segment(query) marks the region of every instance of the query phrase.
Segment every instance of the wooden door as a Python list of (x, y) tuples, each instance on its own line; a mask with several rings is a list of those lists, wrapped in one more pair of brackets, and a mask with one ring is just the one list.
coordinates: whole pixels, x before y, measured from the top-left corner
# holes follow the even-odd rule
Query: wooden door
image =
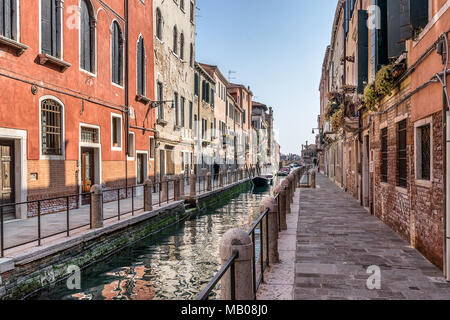
[[(14, 182), (14, 141), (4, 141), (0, 140), (0, 204), (15, 203)], [(2, 210), (4, 214), (9, 214), (15, 211), (14, 205), (10, 207), (6, 207)]]
[[(94, 149), (83, 148), (81, 151), (81, 188), (82, 193), (86, 193), (90, 192), (91, 187), (94, 183), (95, 179)], [(86, 198), (85, 200), (83, 196), (83, 204), (90, 199)]]

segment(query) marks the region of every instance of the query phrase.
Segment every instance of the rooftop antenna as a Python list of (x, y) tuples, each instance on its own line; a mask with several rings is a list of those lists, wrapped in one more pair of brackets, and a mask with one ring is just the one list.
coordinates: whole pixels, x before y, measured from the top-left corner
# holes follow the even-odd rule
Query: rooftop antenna
[(236, 79), (236, 78), (231, 76), (232, 74), (236, 74), (238, 72), (230, 70), (228, 72), (228, 81), (231, 82), (231, 80)]

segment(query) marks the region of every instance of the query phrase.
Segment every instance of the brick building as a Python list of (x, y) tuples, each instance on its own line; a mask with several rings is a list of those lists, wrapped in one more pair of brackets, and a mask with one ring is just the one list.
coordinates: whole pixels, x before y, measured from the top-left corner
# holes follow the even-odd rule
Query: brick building
[[(26, 1), (12, 0), (3, 10), (0, 20), (0, 100), (0, 136), (2, 168), (1, 198), (3, 203), (24, 201), (89, 191), (92, 184), (112, 186), (141, 183), (151, 174), (150, 139), (153, 133), (155, 115), (148, 102), (154, 101), (153, 38), (153, 10), (152, 1), (130, 1), (52, 0)], [(23, 218), (27, 216), (27, 211), (17, 206), (9, 211), (9, 217)]]

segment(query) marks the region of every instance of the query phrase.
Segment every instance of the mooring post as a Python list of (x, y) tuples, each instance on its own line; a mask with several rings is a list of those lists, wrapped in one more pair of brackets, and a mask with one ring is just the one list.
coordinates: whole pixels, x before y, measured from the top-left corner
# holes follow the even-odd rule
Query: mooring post
[(149, 179), (147, 179), (144, 184), (144, 210), (145, 212), (149, 212), (153, 210), (152, 205), (152, 189), (153, 185), (151, 180)]
[(238, 170), (240, 169), (235, 169), (234, 172), (234, 182), (236, 183), (238, 180)]
[[(221, 284), (221, 300), (232, 300), (232, 292), (234, 287), (235, 300), (254, 300), (252, 268), (253, 244), (251, 239), (247, 232), (237, 229), (232, 229), (225, 233), (221, 240), (219, 249), (222, 265), (228, 261), (235, 252), (239, 255), (237, 257), (234, 261), (234, 268), (230, 268), (226, 274), (222, 277)], [(234, 271), (234, 276), (232, 277), (231, 272)]]
[(96, 184), (91, 187), (91, 222), (91, 228), (93, 229), (102, 228), (103, 226), (103, 189), (102, 185)]
[(226, 172), (227, 176), (227, 184), (230, 184), (231, 182), (231, 170), (227, 170), (227, 174)]
[(274, 189), (274, 193), (279, 195), (279, 199), (278, 204), (279, 204), (278, 208), (280, 217), (280, 229), (283, 230), (287, 230), (286, 209), (286, 191), (284, 186), (280, 185)]
[(162, 192), (161, 197), (161, 201), (163, 202), (167, 201), (168, 197), (168, 180), (167, 176), (164, 176), (161, 183), (161, 188)]
[(189, 178), (190, 190), (190, 197), (192, 198), (196, 197), (196, 175), (193, 173), (192, 173)]
[(262, 213), (267, 209), (269, 209), (268, 216), (268, 222), (267, 231), (269, 235), (269, 260), (271, 264), (279, 262), (278, 241), (279, 226), (278, 223), (278, 205), (276, 199), (273, 197), (265, 197), (260, 204), (260, 213)]

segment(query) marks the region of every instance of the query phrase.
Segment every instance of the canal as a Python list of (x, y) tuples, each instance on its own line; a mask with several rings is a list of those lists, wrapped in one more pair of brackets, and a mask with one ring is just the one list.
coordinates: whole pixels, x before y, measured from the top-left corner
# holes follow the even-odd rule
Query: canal
[[(259, 205), (261, 200), (271, 192), (270, 187), (254, 189), (242, 194), (219, 207), (205, 211), (196, 217), (173, 226), (154, 236), (149, 237), (86, 269), (81, 271), (81, 290), (68, 290), (65, 280), (34, 295), (30, 299), (49, 299), (53, 300), (70, 299), (104, 300), (119, 299), (133, 300), (172, 299), (185, 300), (194, 299), (205, 285), (209, 282), (221, 267), (220, 258), (218, 254), (219, 243), (223, 234), (231, 228), (240, 228), (247, 231), (259, 215)], [(220, 290), (216, 289), (210, 298), (220, 298)]]

